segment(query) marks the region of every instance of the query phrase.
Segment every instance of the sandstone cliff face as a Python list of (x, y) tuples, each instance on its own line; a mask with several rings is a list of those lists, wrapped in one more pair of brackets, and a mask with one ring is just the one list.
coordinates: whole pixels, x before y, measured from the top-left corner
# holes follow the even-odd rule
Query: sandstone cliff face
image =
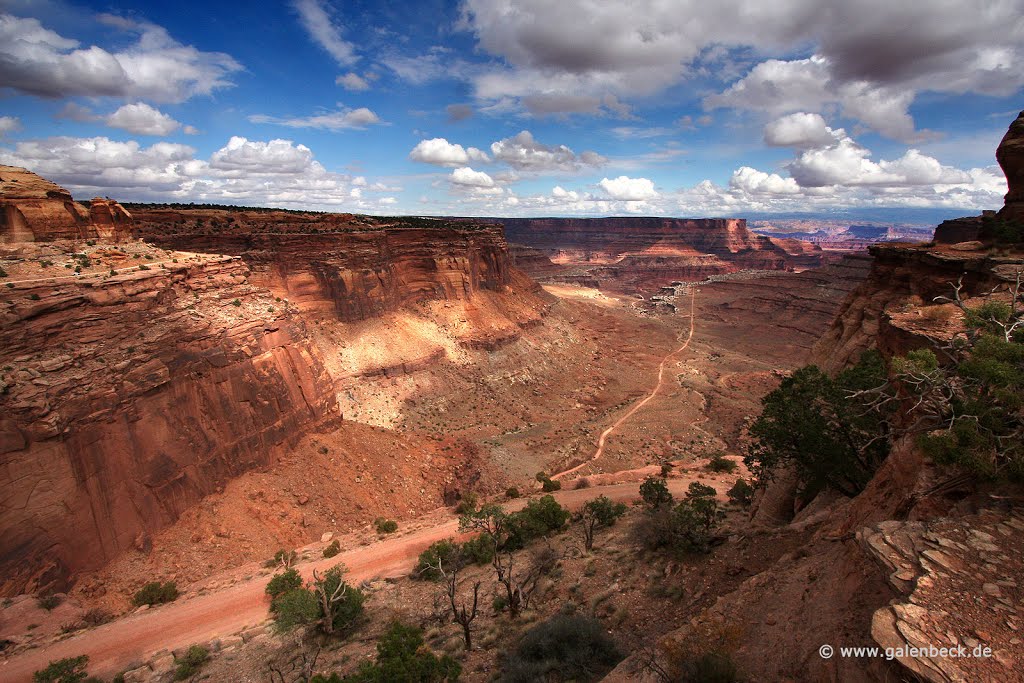
[(61, 277), (15, 283), (0, 310), (0, 348), (4, 349), (0, 389), (0, 566), (1, 594), (46, 587), (61, 587), (70, 573), (100, 566), (145, 533), (165, 527), (196, 502), (242, 472), (271, 463), (280, 451), (308, 430), (329, 428), (339, 420), (332, 382), (300, 319), (251, 284), (246, 264), (233, 257), (196, 257), (177, 263), (169, 261), (107, 276)]
[(824, 261), (821, 249), (792, 240), (778, 243), (748, 231), (744, 219), (690, 219), (634, 217), (615, 218), (519, 218), (500, 219), (510, 240), (539, 250), (564, 267), (563, 273), (555, 275), (558, 280), (595, 283), (602, 287), (628, 292), (656, 290), (676, 280), (697, 281), (709, 276), (735, 272), (743, 269), (776, 270), (820, 265)]
[(1024, 110), (1011, 124), (1007, 132), (1002, 139), (996, 151), (996, 158), (1007, 179), (1008, 187), (1008, 192), (1005, 196), (1005, 204), (1000, 213), (1001, 217), (1017, 221), (1024, 220)]
[(85, 239), (89, 238), (122, 239), (130, 233), (131, 216), (115, 201), (97, 198), (91, 211), (75, 202), (67, 190), (21, 167), (0, 166), (0, 243), (34, 242), (61, 239)]
[[(507, 244), (499, 227), (423, 223), (423, 227), (391, 226), (385, 221), (375, 225), (357, 225), (341, 216), (312, 216), (307, 220), (284, 213), (226, 212), (185, 212), (146, 210), (134, 212), (140, 234), (149, 241), (164, 246), (191, 251), (238, 255), (251, 267), (253, 282), (298, 305), (302, 310), (331, 314), (345, 322), (369, 319), (414, 304), (431, 300), (468, 300), (479, 290), (504, 291), (511, 278)], [(229, 217), (233, 223), (214, 234), (206, 234), (194, 224), (226, 226)]]
[(850, 294), (833, 323), (814, 347), (810, 361), (830, 372), (836, 372), (856, 361), (864, 350), (879, 348), (887, 354), (900, 354), (926, 344), (924, 337), (917, 337), (906, 324), (893, 325), (893, 321), (904, 311), (918, 310), (924, 304), (930, 304), (937, 296), (952, 296), (952, 285), (962, 278), (965, 296), (981, 294), (997, 285), (1006, 283), (1017, 259), (994, 257), (982, 251), (964, 251), (893, 245), (875, 245), (869, 250), (874, 258), (868, 278)]

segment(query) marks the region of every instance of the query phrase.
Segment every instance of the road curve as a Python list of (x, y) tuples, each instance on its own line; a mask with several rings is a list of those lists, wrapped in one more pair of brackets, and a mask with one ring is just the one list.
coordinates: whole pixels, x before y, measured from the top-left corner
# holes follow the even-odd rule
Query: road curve
[(648, 403), (656, 397), (664, 383), (664, 372), (668, 362), (672, 357), (687, 349), (693, 337), (695, 326), (694, 314), (696, 289), (691, 286), (690, 326), (687, 337), (683, 345), (666, 355), (660, 363), (658, 371), (658, 378), (654, 388), (645, 398), (635, 405), (624, 415), (603, 431), (599, 437), (596, 449), (592, 457), (576, 466), (552, 475), (551, 479), (556, 480), (577, 471), (599, 459), (603, 453), (607, 438), (617, 429)]
[[(260, 576), (213, 593), (185, 599), (125, 617), (62, 641), (25, 652), (0, 662), (0, 679), (6, 683), (31, 682), (33, 672), (43, 668), (51, 661), (86, 654), (90, 657), (89, 673), (107, 679), (122, 671), (133, 662), (137, 662), (162, 649), (177, 649), (236, 633), (267, 618), (268, 603), (264, 593), (267, 577)], [(348, 580), (355, 581), (377, 577), (403, 576), (410, 572), (419, 554), (433, 542), (458, 534), (458, 519), (453, 519), (395, 538), (391, 538), (344, 552), (333, 558), (303, 564), (296, 567), (309, 579), (313, 569), (323, 570), (342, 562), (348, 567)], [(590, 499), (603, 494), (615, 501), (630, 502), (638, 497), (639, 483), (632, 482), (555, 492), (555, 496), (562, 505), (574, 510)], [(667, 479), (672, 494), (679, 496), (684, 495), (691, 478)], [(505, 507), (511, 511), (525, 506), (525, 499), (508, 502)]]

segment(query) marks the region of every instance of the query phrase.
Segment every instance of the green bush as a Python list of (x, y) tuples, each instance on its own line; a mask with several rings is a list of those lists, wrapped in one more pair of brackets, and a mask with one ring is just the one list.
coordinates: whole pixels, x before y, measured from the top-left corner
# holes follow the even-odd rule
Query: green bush
[[(235, 298), (237, 299), (232, 300), (231, 305), (236, 306), (234, 307), (239, 307), (243, 304), (242, 303), (239, 299)], [(139, 268), (143, 267), (145, 266), (139, 266), (141, 267)]]
[(735, 462), (725, 457), (724, 454), (719, 453), (714, 455), (710, 458), (706, 468), (710, 471), (718, 473), (733, 472), (737, 466)]
[(511, 499), (515, 499), (520, 497), (520, 491), (515, 487), (510, 487), (505, 491), (506, 498)]
[(0, 278), (4, 278), (8, 277), (8, 272), (1, 267), (0, 267)]
[(209, 652), (206, 648), (199, 645), (191, 645), (181, 660), (176, 659), (176, 667), (174, 673), (174, 680), (179, 681), (188, 679), (197, 673), (199, 669), (209, 658)]
[(456, 561), (461, 550), (460, 545), (451, 538), (447, 538), (433, 543), (419, 555), (418, 561), (413, 573), (413, 577), (428, 580), (440, 580), (442, 576), (437, 569), (439, 561), (443, 567), (447, 567)]
[(582, 683), (599, 680), (611, 670), (622, 658), (622, 654), (601, 623), (593, 618), (577, 615), (558, 615), (535, 626), (526, 632), (513, 653), (506, 657), (499, 680), (503, 683), (521, 683), (575, 681)]
[(290, 568), (284, 572), (273, 576), (265, 587), (265, 593), (270, 596), (272, 600), (289, 591), (302, 587), (303, 583), (302, 577), (295, 568)]
[(529, 501), (524, 509), (509, 516), (509, 538), (505, 545), (505, 549), (510, 550), (521, 548), (533, 540), (562, 529), (572, 515), (549, 494), (536, 500)]
[[(280, 594), (272, 600), (270, 610), (276, 621), (275, 627), (280, 631), (287, 631), (297, 626), (304, 626), (317, 623), (322, 631), (328, 634), (342, 632), (350, 628), (362, 614), (366, 596), (358, 589), (345, 583), (343, 579), (343, 569), (340, 565), (330, 569), (307, 587), (297, 587)], [(335, 595), (340, 586), (341, 599), (329, 604), (327, 613), (317, 593), (322, 593), (328, 596)]]
[(336, 539), (323, 549), (322, 554), (323, 558), (330, 558), (335, 556), (340, 553), (340, 541)]
[(165, 583), (157, 581), (148, 583), (133, 596), (132, 602), (135, 606), (164, 604), (176, 600), (179, 594), (175, 583), (169, 581)]
[(379, 517), (374, 520), (374, 525), (378, 534), (387, 534), (395, 532), (398, 528), (398, 522)]
[(733, 502), (743, 506), (747, 506), (751, 504), (755, 490), (746, 480), (741, 478), (736, 481), (727, 493), (729, 499)]
[[(354, 674), (340, 679), (341, 683), (437, 683), (458, 681), (461, 671), (461, 665), (449, 656), (438, 657), (426, 646), (421, 629), (395, 621), (377, 643), (377, 654), (375, 663), (364, 662)], [(328, 683), (338, 680), (333, 678), (323, 679)]]
[(490, 563), (494, 555), (494, 544), (492, 539), (489, 534), (483, 533), (475, 536), (462, 544), (461, 551), (465, 561), (479, 565)]
[(87, 678), (86, 668), (89, 660), (87, 655), (80, 656), (51, 661), (45, 669), (34, 672), (33, 677), (33, 683), (79, 683)]
[(646, 507), (652, 510), (672, 504), (673, 498), (664, 479), (657, 477), (648, 477), (641, 485), (639, 490), (642, 499)]
[(650, 550), (664, 550), (675, 555), (686, 555), (708, 552), (717, 517), (717, 503), (713, 488), (694, 482), (690, 486), (685, 500), (672, 507), (665, 505), (650, 509), (638, 521), (635, 528), (635, 535), (642, 545)]
[(276, 629), (282, 632), (290, 630), (295, 627), (309, 625), (321, 619), (321, 608), (317, 597), (311, 590), (304, 588), (297, 588), (281, 594), (274, 598), (270, 607), (270, 612), (274, 615)]
[(535, 479), (542, 484), (542, 490), (546, 493), (554, 492), (561, 489), (561, 483), (551, 479), (545, 472), (538, 472)]

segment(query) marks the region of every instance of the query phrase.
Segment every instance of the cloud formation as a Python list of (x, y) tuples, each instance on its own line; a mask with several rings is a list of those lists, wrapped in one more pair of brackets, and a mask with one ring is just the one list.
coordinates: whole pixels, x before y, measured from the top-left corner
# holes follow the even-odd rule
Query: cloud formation
[(341, 86), (350, 91), (363, 91), (368, 90), (370, 86), (366, 79), (353, 72), (349, 72), (336, 78), (336, 84)]
[(180, 128), (182, 124), (166, 114), (142, 102), (124, 105), (103, 119), (108, 126), (124, 130), (134, 134), (156, 136), (166, 136)]
[(658, 196), (652, 181), (646, 178), (632, 178), (625, 176), (620, 176), (614, 179), (603, 178), (598, 184), (612, 199), (624, 201), (640, 201), (652, 199)]
[(354, 109), (342, 107), (335, 111), (313, 115), (305, 117), (277, 117), (260, 114), (248, 116), (249, 121), (254, 123), (279, 125), (294, 128), (310, 128), (336, 131), (350, 129), (363, 129), (368, 125), (380, 123), (380, 119), (376, 113), (365, 107)]
[(598, 167), (607, 161), (603, 156), (591, 151), (586, 151), (578, 155), (565, 145), (549, 146), (538, 142), (529, 131), (524, 130), (512, 137), (493, 142), (490, 147), (491, 153), (495, 160), (503, 162), (519, 171), (544, 173), (561, 172), (575, 172), (585, 166)]
[(79, 95), (92, 97), (103, 96), (142, 98), (160, 102), (180, 102), (197, 95), (207, 95), (218, 89), (230, 86), (229, 76), (243, 67), (225, 53), (206, 52), (178, 43), (162, 27), (146, 22), (139, 22), (110, 15), (102, 15), (100, 20), (119, 31), (137, 36), (137, 42), (123, 50), (112, 52), (94, 45), (83, 49), (78, 41), (66, 38), (46, 28), (36, 19), (0, 14), (0, 87), (35, 96), (55, 98)]
[(0, 137), (4, 137), (8, 133), (16, 131), (22, 127), (20, 121), (17, 117), (7, 116), (0, 116)]
[(311, 39), (329, 54), (340, 66), (347, 66), (358, 61), (354, 45), (341, 37), (341, 29), (333, 23), (323, 3), (319, 0), (293, 0), (292, 5), (298, 14), (300, 23), (309, 35)]
[(474, 147), (463, 148), (460, 144), (451, 143), (444, 138), (435, 138), (427, 140), (421, 140), (409, 154), (409, 158), (414, 161), (448, 167), (463, 166), (471, 162), (489, 162), (490, 158), (482, 151)]

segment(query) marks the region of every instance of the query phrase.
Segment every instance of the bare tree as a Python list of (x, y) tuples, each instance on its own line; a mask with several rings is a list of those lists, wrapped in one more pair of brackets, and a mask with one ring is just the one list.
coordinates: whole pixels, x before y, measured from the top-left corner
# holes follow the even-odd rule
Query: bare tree
[(323, 632), (329, 635), (333, 634), (335, 617), (340, 603), (345, 599), (349, 589), (348, 584), (343, 580), (341, 567), (337, 566), (327, 572), (321, 577), (314, 568), (313, 573), (314, 580), (313, 588), (321, 608), (321, 621)]
[(470, 650), (472, 641), (471, 625), (478, 613), (478, 604), (479, 592), (482, 582), (476, 580), (472, 585), (472, 597), (471, 601), (467, 598), (459, 600), (459, 572), (466, 567), (467, 562), (458, 552), (446, 569), (442, 558), (438, 559), (436, 569), (445, 582), (445, 591), (448, 604), (447, 612), (451, 617), (453, 622), (462, 627), (466, 649)]
[(316, 671), (316, 663), (321, 650), (320, 644), (311, 650), (301, 645), (300, 640), (295, 643), (299, 651), (285, 650), (292, 655), (289, 659), (279, 663), (272, 660), (267, 662), (271, 683), (307, 683), (314, 675)]

